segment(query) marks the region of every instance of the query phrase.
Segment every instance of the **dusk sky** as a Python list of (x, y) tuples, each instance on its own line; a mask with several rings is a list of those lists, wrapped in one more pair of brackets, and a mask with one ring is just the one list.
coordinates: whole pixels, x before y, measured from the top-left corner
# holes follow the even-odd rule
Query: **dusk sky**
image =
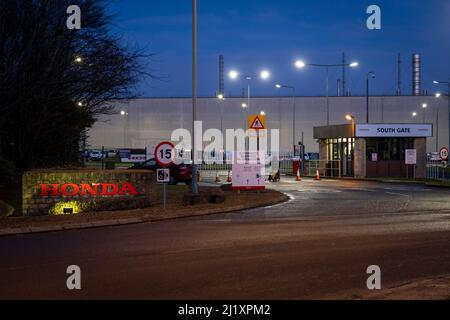
[[(440, 91), (432, 83), (433, 79), (444, 80), (450, 77), (450, 19), (450, 0), (379, 0), (375, 1), (355, 0), (338, 1), (334, 0), (309, 1), (303, 0), (199, 0), (199, 96), (212, 96), (218, 88), (218, 56), (223, 53), (225, 60), (225, 70), (236, 69), (245, 74), (257, 74), (263, 68), (270, 70), (273, 76), (270, 81), (253, 80), (253, 88), (255, 95), (268, 95), (289, 94), (275, 90), (274, 84), (278, 82), (297, 87), (297, 95), (325, 95), (325, 69), (309, 68), (299, 71), (292, 66), (297, 58), (309, 63), (328, 64), (341, 63), (341, 54), (345, 51), (349, 62), (355, 60), (360, 63), (360, 67), (347, 72), (348, 85), (353, 95), (362, 95), (365, 91), (365, 78), (368, 71), (376, 71), (377, 79), (372, 82), (373, 94), (396, 94), (397, 54), (402, 53), (402, 94), (411, 95), (412, 72), (411, 61), (413, 53), (421, 53), (423, 61), (423, 90), (428, 89), (430, 93)], [(149, 50), (157, 54), (150, 63), (153, 74), (164, 79), (140, 84), (137, 90), (145, 97), (191, 96), (191, 0), (156, 1), (152, 0), (113, 1), (111, 11), (117, 14), (114, 31), (124, 36), (124, 41), (132, 45), (148, 46)], [(368, 30), (366, 26), (366, 8), (373, 4), (380, 5), (382, 12), (382, 30)], [(244, 81), (233, 81), (225, 79), (225, 93), (237, 96), (241, 94)], [(330, 75), (330, 94), (336, 95), (337, 79), (341, 78), (341, 68), (334, 68)]]

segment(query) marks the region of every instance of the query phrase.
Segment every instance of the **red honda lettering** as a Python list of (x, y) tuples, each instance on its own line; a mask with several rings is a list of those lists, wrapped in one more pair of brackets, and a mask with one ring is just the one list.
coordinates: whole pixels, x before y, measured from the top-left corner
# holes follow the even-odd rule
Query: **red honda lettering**
[(46, 184), (42, 184), (40, 185), (41, 189), (41, 196), (49, 196), (49, 192), (51, 192), (51, 196), (58, 196), (59, 194), (59, 184), (52, 184), (50, 185)]
[[(101, 187), (101, 191), (102, 189), (101, 195), (106, 196), (110, 196), (115, 195), (117, 194), (119, 190), (118, 185), (114, 184), (102, 184)], [(111, 191), (110, 189), (111, 187)]]
[(81, 195), (84, 196), (88, 193), (91, 195), (97, 195), (98, 191), (98, 184), (96, 184), (93, 186), (92, 186), (88, 184), (81, 184)]
[[(66, 184), (61, 187), (61, 191), (64, 196), (74, 196), (78, 194), (80, 190), (79, 186), (75, 184)], [(71, 188), (72, 190), (71, 192), (67, 189)]]
[(125, 195), (125, 193), (128, 193), (130, 195), (139, 195), (139, 193), (131, 183), (123, 183), (122, 187), (119, 193), (119, 195)]

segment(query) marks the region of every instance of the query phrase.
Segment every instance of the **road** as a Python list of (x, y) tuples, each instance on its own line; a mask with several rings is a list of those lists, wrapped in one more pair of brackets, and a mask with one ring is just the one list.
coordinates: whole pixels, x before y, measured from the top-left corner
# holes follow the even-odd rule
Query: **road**
[[(126, 226), (7, 237), (0, 238), (0, 299), (19, 298), (110, 299), (293, 299), (354, 298), (366, 294), (366, 268), (370, 265), (379, 265), (382, 272), (382, 288), (388, 288), (417, 279), (450, 274), (450, 190), (413, 185), (355, 181), (325, 180), (319, 181), (305, 180), (300, 183), (284, 180), (281, 184), (272, 187), (289, 194), (291, 201), (273, 207), (213, 216)], [(79, 265), (82, 272), (82, 291), (69, 291), (66, 287), (66, 268), (70, 265)]]

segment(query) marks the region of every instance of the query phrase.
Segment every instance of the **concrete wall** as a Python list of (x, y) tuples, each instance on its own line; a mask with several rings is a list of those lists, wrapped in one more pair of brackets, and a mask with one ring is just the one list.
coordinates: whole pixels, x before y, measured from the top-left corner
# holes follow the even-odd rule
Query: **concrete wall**
[[(191, 98), (150, 98), (133, 100), (128, 103), (116, 103), (117, 111), (123, 110), (128, 112), (129, 116), (106, 116), (90, 130), (90, 136), (89, 143), (91, 147), (128, 148), (141, 148), (169, 139), (173, 130), (180, 128), (191, 129)], [(296, 141), (300, 141), (302, 132), (304, 132), (305, 143), (307, 152), (318, 152), (318, 143), (313, 137), (313, 127), (326, 125), (326, 97), (298, 97), (294, 99), (287, 97), (267, 97), (265, 98), (252, 98), (251, 113), (267, 112), (268, 128), (275, 128), (280, 130), (281, 151), (288, 151), (292, 150), (293, 135), (292, 131), (293, 123), (293, 107), (295, 101), (296, 111)], [(444, 97), (438, 100), (434, 97), (390, 96), (370, 98), (370, 123), (432, 123), (435, 128), (439, 127), (438, 135), (433, 138), (428, 139), (427, 151), (431, 152), (448, 145), (448, 99)], [(212, 98), (200, 98), (198, 104), (198, 118), (204, 122), (204, 128), (220, 128), (222, 119), (223, 128), (243, 128), (246, 111), (241, 106), (247, 98), (229, 98), (223, 101)], [(365, 97), (330, 97), (330, 124), (344, 124), (348, 122), (344, 118), (347, 113), (354, 115), (357, 123), (366, 123), (366, 106)], [(424, 111), (421, 107), (423, 103), (427, 103), (429, 108)], [(418, 112), (418, 116), (414, 119), (411, 112)]]
[[(27, 216), (48, 215), (50, 210), (58, 203), (66, 203), (73, 202), (76, 210), (85, 211), (95, 210), (96, 207), (104, 210), (108, 207), (106, 201), (111, 201), (113, 205), (120, 205), (120, 202), (127, 201), (126, 205), (130, 208), (145, 206), (154, 201), (156, 180), (154, 172), (145, 171), (95, 171), (83, 170), (61, 171), (60, 170), (52, 171), (44, 170), (46, 171), (32, 171), (24, 173), (22, 179), (23, 185), (22, 200), (22, 213)], [(56, 184), (60, 185), (59, 190), (62, 184), (74, 184), (78, 185), (83, 183), (91, 185), (96, 184), (117, 184), (121, 187), (124, 182), (132, 183), (139, 194), (135, 195), (126, 194), (122, 195), (93, 195), (89, 194), (83, 195), (79, 194), (72, 196), (62, 196), (64, 195), (53, 196), (49, 191), (45, 196), (41, 195), (41, 184), (51, 185)], [(113, 209), (125, 209), (125, 207), (118, 207)], [(54, 212), (54, 214), (62, 214), (62, 212)], [(69, 188), (70, 192), (72, 193), (73, 188)], [(98, 201), (101, 200), (101, 208)]]

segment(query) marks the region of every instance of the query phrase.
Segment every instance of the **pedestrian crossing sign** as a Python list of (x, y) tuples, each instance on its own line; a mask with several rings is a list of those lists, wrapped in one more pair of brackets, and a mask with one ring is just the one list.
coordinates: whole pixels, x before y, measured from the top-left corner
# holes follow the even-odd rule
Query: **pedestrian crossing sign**
[(266, 116), (264, 115), (252, 115), (250, 117), (249, 115), (249, 120), (248, 122), (250, 131), (251, 130), (265, 130), (267, 129), (266, 124)]

